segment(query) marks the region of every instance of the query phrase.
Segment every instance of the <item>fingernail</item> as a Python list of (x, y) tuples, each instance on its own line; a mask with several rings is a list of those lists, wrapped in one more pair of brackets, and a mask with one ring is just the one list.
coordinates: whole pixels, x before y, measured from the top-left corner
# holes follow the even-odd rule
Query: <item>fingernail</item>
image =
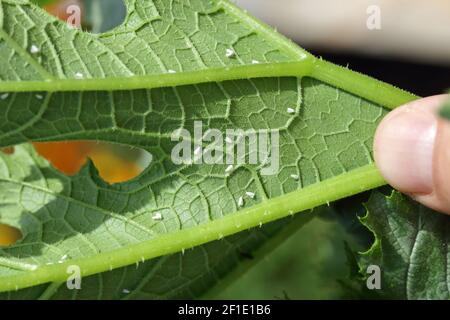
[(394, 111), (384, 119), (377, 130), (374, 146), (375, 160), (377, 166), (388, 183), (402, 192), (416, 194), (427, 194), (432, 192), (433, 180), (433, 172), (432, 168), (433, 160), (433, 153), (437, 129), (437, 119), (430, 111), (404, 107)]

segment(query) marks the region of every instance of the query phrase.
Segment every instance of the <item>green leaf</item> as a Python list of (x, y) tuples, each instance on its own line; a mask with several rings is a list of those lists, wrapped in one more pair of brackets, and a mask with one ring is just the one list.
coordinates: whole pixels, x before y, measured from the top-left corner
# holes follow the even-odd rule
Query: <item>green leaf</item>
[[(67, 279), (67, 266), (78, 265), (84, 277), (128, 266), (140, 261), (164, 256), (213, 241), (384, 184), (372, 161), (372, 138), (377, 125), (388, 109), (412, 100), (415, 96), (370, 78), (317, 59), (225, 1), (150, 1), (126, 0), (127, 15), (123, 24), (110, 32), (96, 35), (68, 28), (65, 24), (24, 0), (1, 0), (0, 56), (2, 63), (0, 72), (0, 124), (0, 146), (8, 146), (30, 141), (85, 139), (110, 141), (144, 149), (153, 154), (153, 162), (138, 178), (126, 183), (110, 185), (99, 179), (91, 164), (74, 177), (66, 177), (38, 158), (29, 147), (17, 147), (14, 156), (2, 155), (0, 165), (0, 221), (22, 229), (24, 237), (19, 243), (0, 252), (0, 292), (54, 282), (43, 294), (41, 286), (32, 289), (46, 297), (52, 296), (60, 283)], [(279, 143), (270, 143), (280, 155), (279, 171), (265, 176), (262, 163), (237, 165), (230, 172), (226, 164), (174, 164), (170, 154), (179, 141), (171, 141), (174, 130), (185, 129), (192, 134), (197, 121), (206, 129), (280, 132)], [(242, 208), (239, 199), (247, 192), (255, 192), (255, 197), (245, 198)], [(100, 282), (86, 293), (103, 292)], [(170, 263), (177, 273), (183, 271), (179, 264)], [(226, 49), (233, 49), (235, 54), (227, 57)], [(193, 144), (204, 143), (194, 137)], [(153, 218), (159, 212), (163, 220)], [(155, 296), (172, 296), (166, 292)]]
[(44, 6), (55, 2), (58, 0), (30, 0), (40, 6)]
[[(137, 259), (135, 264), (83, 278), (80, 290), (69, 290), (63, 281), (40, 285), (30, 288), (0, 294), (0, 299), (158, 299), (195, 298), (205, 294), (218, 285), (219, 280), (223, 286), (223, 278), (239, 265), (241, 272), (255, 263), (286, 237), (310, 219), (312, 215), (300, 215), (293, 218), (289, 218), (265, 225), (261, 228), (245, 231), (226, 238), (193, 248), (187, 246), (179, 253), (151, 260)], [(89, 250), (89, 246), (97, 246), (101, 252), (102, 242), (117, 241), (123, 237), (114, 226), (119, 221), (109, 220), (88, 209), (65, 208), (60, 212), (61, 218), (43, 224), (42, 229), (50, 229), (45, 234), (50, 241), (40, 240), (40, 244), (34, 243), (34, 239), (39, 239), (39, 235), (33, 233), (34, 226), (39, 225), (39, 220), (54, 210), (58, 212), (58, 203), (52, 204), (30, 214), (21, 215), (21, 226), (30, 226), (30, 230), (23, 228), (25, 239), (24, 244), (10, 250), (2, 251), (8, 257), (19, 256), (33, 259), (37, 257), (50, 259), (45, 264), (57, 261), (69, 260), (76, 255), (78, 250), (83, 251)], [(13, 156), (6, 161), (15, 162), (19, 168), (27, 168), (31, 170), (28, 176), (30, 180), (40, 180), (45, 172), (52, 172), (52, 179), (48, 182), (53, 185), (71, 183), (70, 179), (54, 171), (47, 162), (39, 158), (29, 146), (17, 146)], [(28, 270), (29, 266), (22, 263), (10, 264), (18, 260), (0, 258), (0, 265), (3, 265), (2, 271), (7, 270), (10, 276), (20, 274), (20, 270)], [(103, 230), (77, 233), (80, 213), (86, 217), (85, 224), (90, 230), (96, 228), (96, 224), (88, 225), (94, 219), (105, 219)], [(76, 179), (92, 179), (88, 172), (92, 170), (92, 177), (98, 178), (95, 168), (90, 163)], [(123, 227), (128, 230), (128, 242), (138, 242), (132, 237), (139, 237), (140, 231), (133, 230), (133, 226)], [(99, 244), (90, 243), (92, 235), (103, 232), (109, 236), (98, 237)], [(16, 218), (14, 212), (10, 211), (11, 216), (3, 215), (4, 221), (12, 224)], [(104, 263), (108, 263), (110, 255), (106, 254), (98, 259)], [(59, 239), (58, 232), (69, 237), (65, 240)], [(7, 199), (11, 199), (6, 191), (2, 189), (1, 193)], [(127, 254), (134, 255), (132, 246), (127, 248)], [(70, 265), (78, 265), (73, 261), (65, 264), (64, 270)], [(64, 195), (58, 194), (62, 205)], [(154, 225), (155, 233), (158, 226)], [(67, 259), (61, 259), (67, 254)], [(5, 268), (8, 264), (12, 268)]]
[(367, 204), (367, 216), (361, 220), (376, 236), (375, 244), (367, 252), (363, 254), (360, 263), (363, 274), (369, 265), (378, 265), (381, 269), (381, 293), (384, 297), (396, 299), (443, 299), (448, 300), (450, 296), (450, 276), (448, 268), (450, 256), (448, 249), (450, 238), (450, 217), (427, 208), (411, 200), (398, 192), (394, 192), (388, 197), (378, 192), (374, 192)]
[(445, 118), (449, 120), (450, 120), (450, 100), (448, 100), (442, 107), (440, 111), (440, 115)]

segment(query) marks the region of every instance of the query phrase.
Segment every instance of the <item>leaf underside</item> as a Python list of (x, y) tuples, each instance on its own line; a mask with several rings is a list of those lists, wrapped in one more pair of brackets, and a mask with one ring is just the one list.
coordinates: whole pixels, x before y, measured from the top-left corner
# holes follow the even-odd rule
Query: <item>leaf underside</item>
[(450, 274), (448, 268), (450, 261), (450, 253), (448, 249), (450, 241), (450, 217), (431, 210), (409, 199), (398, 192), (394, 192), (388, 197), (378, 192), (374, 192), (366, 205), (367, 214), (361, 221), (376, 235), (376, 240), (371, 249), (362, 255), (360, 263), (363, 272), (371, 265), (378, 265), (381, 269), (381, 293), (385, 298), (402, 299), (439, 299), (448, 300), (450, 296)]
[[(101, 180), (90, 163), (77, 176), (69, 177), (56, 171), (27, 145), (16, 146), (14, 155), (0, 154), (0, 221), (20, 229), (25, 237), (15, 245), (0, 250), (0, 292), (38, 285), (32, 288), (3, 294), (10, 298), (123, 298), (123, 289), (131, 291), (130, 298), (193, 298), (203, 293), (238, 263), (241, 254), (255, 250), (289, 223), (290, 219), (247, 232), (174, 255), (167, 255), (244, 230), (244, 226), (253, 226), (295, 213), (276, 199), (316, 184), (327, 185), (328, 181), (372, 164), (372, 138), (378, 123), (389, 110), (377, 102), (371, 102), (355, 94), (319, 80), (308, 74), (247, 79), (245, 70), (256, 64), (273, 64), (306, 60), (305, 65), (312, 67), (316, 59), (274, 32), (245, 15), (224, 1), (189, 0), (161, 1), (125, 0), (128, 11), (124, 23), (110, 32), (96, 35), (72, 29), (24, 0), (0, 0), (0, 90), (24, 83), (29, 89), (2, 94), (0, 101), (0, 146), (16, 145), (30, 141), (44, 141), (84, 139), (121, 143), (146, 150), (153, 155), (153, 161), (140, 176), (126, 183), (110, 185)], [(275, 175), (261, 175), (261, 165), (240, 165), (227, 172), (227, 164), (198, 164), (176, 165), (171, 161), (171, 151), (178, 142), (170, 140), (173, 130), (184, 129), (194, 133), (194, 121), (202, 121), (204, 132), (210, 129), (236, 129), (280, 132), (280, 168)], [(229, 80), (225, 71), (221, 81), (196, 80), (189, 84), (156, 87), (145, 82), (140, 76), (174, 74), (173, 79), (186, 72), (205, 72), (212, 69), (241, 67), (241, 80)], [(88, 79), (114, 79), (138, 79), (143, 89), (121, 90), (111, 81), (111, 90), (95, 90), (95, 80), (86, 89), (69, 92), (38, 91), (50, 83), (57, 85), (66, 79), (77, 79), (81, 85)], [(84, 278), (83, 291), (71, 292), (48, 282), (63, 282), (67, 275), (65, 271), (70, 264), (80, 264), (84, 275), (97, 275)], [(243, 208), (238, 207), (238, 199), (248, 191), (256, 193), (254, 198), (246, 198)], [(326, 192), (313, 203), (317, 206), (329, 200)], [(140, 265), (138, 269), (129, 264), (160, 256)], [(156, 211), (163, 215), (162, 222), (151, 219)], [(249, 213), (247, 221), (241, 214), (242, 220), (232, 218), (238, 213)], [(230, 58), (225, 55), (227, 48), (233, 48), (235, 56)], [(382, 90), (377, 80), (366, 80), (369, 84)], [(403, 93), (392, 89), (393, 96), (405, 99)], [(330, 200), (340, 187), (330, 187)], [(40, 49), (32, 54), (32, 46)]]

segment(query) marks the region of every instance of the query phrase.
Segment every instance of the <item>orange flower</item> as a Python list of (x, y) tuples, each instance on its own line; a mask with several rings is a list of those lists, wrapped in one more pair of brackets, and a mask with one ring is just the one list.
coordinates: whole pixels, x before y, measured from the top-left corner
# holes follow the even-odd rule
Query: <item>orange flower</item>
[(0, 224), (0, 246), (6, 246), (14, 243), (22, 237), (21, 232), (17, 229), (6, 225)]

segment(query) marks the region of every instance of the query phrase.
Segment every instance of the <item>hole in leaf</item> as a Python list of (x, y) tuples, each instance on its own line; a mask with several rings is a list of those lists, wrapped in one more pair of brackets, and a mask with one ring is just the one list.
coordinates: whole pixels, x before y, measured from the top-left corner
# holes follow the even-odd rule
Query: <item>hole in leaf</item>
[(110, 30), (121, 24), (124, 20), (126, 15), (126, 7), (123, 0), (61, 0), (57, 1), (53, 0), (34, 0), (36, 4), (43, 6), (46, 11), (72, 26), (87, 31), (94, 33), (102, 33)]
[[(133, 178), (142, 172), (146, 165), (145, 159), (152, 159), (145, 151), (117, 145), (104, 143), (96, 143), (85, 141), (73, 141), (69, 142), (35, 143), (35, 150), (52, 163), (54, 167), (66, 174), (73, 175), (77, 173), (86, 162), (88, 157), (92, 159), (102, 178), (109, 183), (123, 182)], [(123, 0), (32, 0), (37, 4), (41, 6), (51, 14), (74, 27), (95, 33), (105, 32), (121, 24), (126, 16), (126, 7)]]
[(124, 21), (126, 14), (126, 7), (123, 0), (83, 0), (86, 11), (85, 22), (88, 30), (93, 33), (103, 33), (113, 29), (118, 26)]
[(0, 223), (0, 246), (8, 246), (12, 245), (22, 238), (22, 234), (20, 230), (14, 227)]
[(1, 148), (0, 151), (1, 151), (6, 154), (10, 155), (14, 153), (15, 149), (14, 151), (14, 147), (4, 147), (6, 148)]
[(51, 162), (54, 167), (66, 174), (73, 175), (77, 173), (86, 162), (87, 158), (91, 158), (99, 172), (99, 175), (106, 181), (110, 183), (116, 183), (128, 181), (141, 173), (148, 165), (151, 161), (151, 155), (147, 152), (141, 149), (133, 148), (124, 145), (109, 143), (98, 143), (90, 141), (72, 141), (68, 142), (34, 143), (37, 152)]

